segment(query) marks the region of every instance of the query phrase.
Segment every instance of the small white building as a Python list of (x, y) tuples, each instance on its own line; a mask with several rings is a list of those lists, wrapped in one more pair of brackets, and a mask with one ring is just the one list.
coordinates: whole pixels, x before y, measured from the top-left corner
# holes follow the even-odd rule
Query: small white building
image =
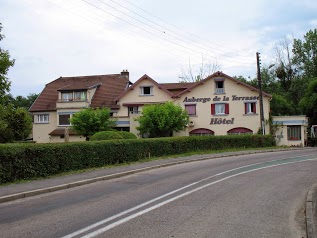
[(274, 116), (273, 119), (273, 124), (276, 128), (276, 141), (278, 146), (286, 145), (287, 146), (305, 146), (307, 142), (307, 135), (308, 119), (306, 116), (302, 115), (297, 115), (299, 116)]

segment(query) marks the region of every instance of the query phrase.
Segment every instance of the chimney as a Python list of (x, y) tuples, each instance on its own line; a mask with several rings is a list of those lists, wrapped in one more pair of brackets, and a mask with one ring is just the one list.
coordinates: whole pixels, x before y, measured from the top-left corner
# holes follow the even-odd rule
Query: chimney
[(127, 69), (126, 70), (122, 70), (121, 75), (122, 76), (126, 78), (128, 81), (129, 79), (129, 73)]

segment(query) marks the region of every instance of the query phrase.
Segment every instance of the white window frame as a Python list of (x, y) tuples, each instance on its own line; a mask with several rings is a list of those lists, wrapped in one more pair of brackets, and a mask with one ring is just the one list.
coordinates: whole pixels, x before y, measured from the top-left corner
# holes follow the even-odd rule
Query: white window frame
[(58, 123), (59, 125), (57, 126), (71, 126), (72, 125), (70, 121), (69, 120), (69, 124), (61, 124), (60, 121), (60, 116), (63, 115), (69, 115), (70, 116), (69, 119), (71, 118), (74, 113), (70, 112), (68, 113), (59, 113), (58, 116)]
[[(216, 103), (215, 106), (215, 115), (225, 115), (225, 103)], [(223, 107), (220, 107), (221, 106)]]
[[(224, 94), (225, 92), (224, 84), (224, 80), (219, 80), (215, 81), (215, 90), (216, 94)], [(220, 82), (222, 83), (222, 88), (218, 87)]]
[[(73, 94), (73, 100), (76, 101), (86, 101), (87, 99), (87, 91), (74, 91)], [(80, 94), (80, 99), (78, 99), (74, 96), (77, 94)]]
[(36, 115), (37, 119), (36, 122), (40, 124), (41, 123), (49, 123), (49, 114), (38, 114)]
[(128, 109), (129, 114), (139, 114), (139, 107), (137, 106), (129, 106)]
[[(73, 101), (74, 99), (74, 97), (73, 92), (62, 92), (61, 95), (61, 101), (68, 102), (69, 101)], [(64, 98), (63, 96), (65, 95), (65, 96), (68, 95), (68, 96)], [(69, 97), (71, 94), (71, 98)]]
[[(140, 95), (143, 96), (153, 96), (153, 86), (148, 86), (144, 85), (146, 86), (140, 86)], [(150, 88), (150, 94), (144, 94), (144, 88)]]
[(253, 105), (254, 103), (256, 108), (257, 104), (256, 102), (247, 102), (244, 104), (247, 104), (247, 109), (246, 114), (256, 114), (256, 112), (252, 112), (252, 103)]

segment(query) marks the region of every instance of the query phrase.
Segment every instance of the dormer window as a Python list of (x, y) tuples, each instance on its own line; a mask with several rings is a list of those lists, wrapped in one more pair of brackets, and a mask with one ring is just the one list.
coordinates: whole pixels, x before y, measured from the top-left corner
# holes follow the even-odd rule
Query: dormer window
[(153, 95), (153, 86), (142, 86), (140, 87), (141, 93), (140, 95), (143, 96), (149, 96)]
[(62, 101), (73, 101), (73, 93), (71, 92), (63, 92), (62, 94), (61, 92), (61, 97)]
[(76, 101), (86, 101), (87, 99), (87, 92), (85, 91), (75, 91), (71, 92), (62, 92), (61, 95), (61, 99), (63, 102)]

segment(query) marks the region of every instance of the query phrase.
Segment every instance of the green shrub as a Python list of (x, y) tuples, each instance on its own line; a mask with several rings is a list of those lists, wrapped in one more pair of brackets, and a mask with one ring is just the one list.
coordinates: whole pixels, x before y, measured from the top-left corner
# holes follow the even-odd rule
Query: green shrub
[(106, 140), (123, 139), (123, 136), (121, 135), (116, 131), (100, 131), (102, 132), (98, 132), (93, 135), (90, 139), (92, 141)]
[(230, 148), (252, 148), (274, 146), (276, 140), (271, 136), (249, 135), (243, 136), (210, 136), (198, 137), (200, 136), (146, 139), (97, 141), (49, 144), (30, 144), (26, 143), (0, 144), (0, 183), (12, 182), (17, 180), (28, 179), (47, 176), (69, 171), (102, 166), (120, 163), (137, 161), (149, 157), (156, 157), (197, 151), (198, 150), (218, 150)]
[(118, 135), (119, 133), (123, 138), (124, 139), (137, 139), (137, 136), (134, 134), (130, 132), (124, 131), (117, 131)]

